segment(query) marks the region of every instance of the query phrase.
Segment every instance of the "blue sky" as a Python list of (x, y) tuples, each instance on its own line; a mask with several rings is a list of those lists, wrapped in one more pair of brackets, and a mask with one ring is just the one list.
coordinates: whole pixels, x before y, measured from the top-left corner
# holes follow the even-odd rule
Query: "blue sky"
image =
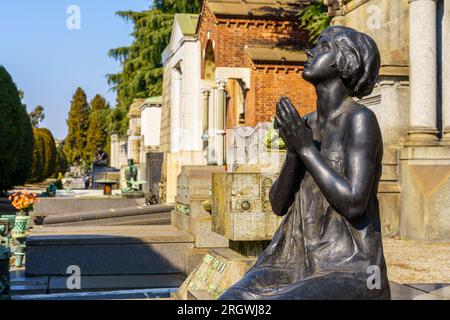
[[(13, 78), (17, 86), (25, 92), (25, 101), (29, 111), (38, 105), (44, 106), (46, 118), (41, 126), (49, 128), (57, 139), (64, 139), (67, 133), (66, 120), (72, 96), (78, 86), (83, 87), (90, 101), (98, 93), (104, 96), (114, 107), (116, 97), (115, 93), (110, 91), (105, 75), (119, 71), (121, 66), (107, 55), (109, 49), (130, 44), (132, 39), (129, 35), (132, 31), (132, 24), (115, 15), (115, 11), (124, 10), (140, 11), (149, 8), (151, 0), (0, 0), (0, 65), (4, 65)], [(81, 29), (69, 30), (66, 23), (70, 16), (66, 11), (70, 5), (77, 5), (81, 12)]]

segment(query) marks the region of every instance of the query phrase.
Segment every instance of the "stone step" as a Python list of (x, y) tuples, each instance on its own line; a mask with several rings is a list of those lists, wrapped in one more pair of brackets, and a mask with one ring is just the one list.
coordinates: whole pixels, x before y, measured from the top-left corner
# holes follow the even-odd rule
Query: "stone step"
[[(73, 212), (48, 215), (44, 220), (44, 225), (115, 225), (119, 225), (123, 222), (130, 226), (129, 220), (134, 219), (138, 221), (151, 222), (145, 224), (151, 224), (152, 219), (160, 220), (164, 214), (165, 221), (170, 218), (170, 212), (173, 210), (174, 206), (166, 205), (151, 205), (149, 206), (137, 206), (122, 208), (115, 208), (95, 210), (80, 212)], [(160, 216), (154, 216), (158, 214)]]
[(86, 276), (82, 277), (80, 283), (81, 289), (69, 289), (67, 285), (68, 276), (27, 277), (23, 271), (13, 271), (11, 274), (11, 290), (13, 296), (32, 296), (58, 294), (65, 293), (78, 294), (99, 292), (97, 293), (116, 291), (132, 290), (171, 289), (178, 288), (184, 280), (185, 276), (181, 274), (170, 274), (166, 275), (162, 274), (144, 275)]
[(86, 219), (74, 221), (61, 222), (57, 223), (50, 223), (44, 222), (44, 226), (48, 227), (75, 226), (135, 226), (142, 225), (140, 226), (151, 225), (171, 225), (171, 216), (170, 212), (163, 212), (161, 213), (157, 213), (132, 215), (113, 217), (107, 217), (92, 219)]
[(194, 241), (193, 236), (172, 226), (92, 226), (58, 227), (36, 227), (27, 239), (26, 256), (26, 276), (66, 276), (68, 266), (79, 266), (82, 275), (126, 275), (149, 274), (181, 274), (184, 269), (184, 253), (194, 248)]
[(45, 219), (45, 224), (50, 224), (80, 220), (96, 219), (129, 216), (147, 214), (154, 214), (159, 213), (170, 212), (174, 209), (174, 205), (157, 204), (159, 205), (148, 205), (113, 208), (93, 210), (73, 212), (56, 214), (49, 216)]
[(21, 301), (23, 300), (28, 301), (56, 301), (54, 300), (61, 301), (72, 300), (76, 301), (85, 300), (158, 300), (173, 300), (169, 297), (177, 288), (163, 288), (161, 289), (148, 289), (126, 290), (111, 291), (89, 292), (74, 292), (50, 294), (38, 294), (12, 295), (11, 299)]
[(123, 208), (127, 208), (139, 206), (143, 206), (145, 203), (145, 198), (133, 199), (127, 199), (116, 196), (108, 196), (96, 197), (70, 197), (40, 198), (40, 200), (35, 206), (32, 216), (45, 216), (84, 212), (96, 210), (105, 210)]

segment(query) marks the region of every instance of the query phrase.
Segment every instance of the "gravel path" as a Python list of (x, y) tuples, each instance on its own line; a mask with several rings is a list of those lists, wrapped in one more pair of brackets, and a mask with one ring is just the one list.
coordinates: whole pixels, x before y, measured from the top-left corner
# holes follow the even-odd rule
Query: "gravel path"
[(418, 241), (390, 239), (384, 238), (383, 241), (385, 257), (387, 262), (388, 270), (388, 276), (390, 281), (395, 281), (399, 283), (450, 283), (450, 243), (423, 243)]

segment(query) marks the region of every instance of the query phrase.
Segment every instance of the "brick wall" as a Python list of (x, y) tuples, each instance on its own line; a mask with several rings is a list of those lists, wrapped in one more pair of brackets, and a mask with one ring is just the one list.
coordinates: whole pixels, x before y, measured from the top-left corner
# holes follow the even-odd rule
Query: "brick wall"
[[(274, 116), (276, 103), (283, 94), (290, 97), (302, 115), (315, 110), (315, 89), (301, 78), (302, 65), (283, 65), (282, 61), (274, 65), (267, 65), (255, 64), (245, 51), (245, 46), (273, 46), (284, 47), (293, 45), (298, 48), (307, 48), (307, 33), (299, 28), (296, 22), (277, 20), (263, 20), (250, 18), (246, 19), (230, 19), (222, 17), (216, 17), (204, 5), (199, 30), (199, 38), (201, 43), (202, 57), (209, 40), (214, 44), (215, 61), (216, 67), (242, 67), (252, 68), (251, 87), (247, 94), (246, 101), (246, 112), (245, 125), (254, 126), (259, 122), (269, 121)], [(202, 64), (202, 76), (204, 73), (204, 64)]]
[(302, 79), (301, 74), (303, 67), (292, 69), (287, 68), (283, 69), (278, 66), (258, 66), (252, 73), (253, 90), (249, 91), (248, 104), (246, 115), (246, 124), (253, 126), (260, 122), (270, 121), (275, 114), (276, 104), (282, 95), (289, 97), (301, 115), (305, 115), (315, 110), (315, 105), (316, 97), (314, 87), (309, 83)]
[(253, 46), (257, 45), (272, 46), (281, 46), (294, 45), (297, 47), (306, 47), (307, 33), (299, 28), (296, 22), (290, 21), (260, 20), (252, 19), (231, 19), (217, 18), (206, 8), (204, 8), (201, 19), (199, 32), (199, 36), (202, 52), (204, 52), (207, 44), (209, 33), (209, 39), (215, 43), (215, 55), (217, 67), (250, 67), (253, 63), (244, 50), (246, 45)]

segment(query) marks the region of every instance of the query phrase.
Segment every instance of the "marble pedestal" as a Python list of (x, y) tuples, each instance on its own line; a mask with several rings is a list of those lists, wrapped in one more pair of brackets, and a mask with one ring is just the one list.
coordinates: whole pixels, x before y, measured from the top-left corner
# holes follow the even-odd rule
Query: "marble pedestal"
[(402, 238), (431, 241), (450, 241), (450, 146), (442, 146), (426, 147), (422, 146), (420, 147), (407, 147), (400, 150), (400, 178), (402, 194), (401, 200), (400, 231)]

